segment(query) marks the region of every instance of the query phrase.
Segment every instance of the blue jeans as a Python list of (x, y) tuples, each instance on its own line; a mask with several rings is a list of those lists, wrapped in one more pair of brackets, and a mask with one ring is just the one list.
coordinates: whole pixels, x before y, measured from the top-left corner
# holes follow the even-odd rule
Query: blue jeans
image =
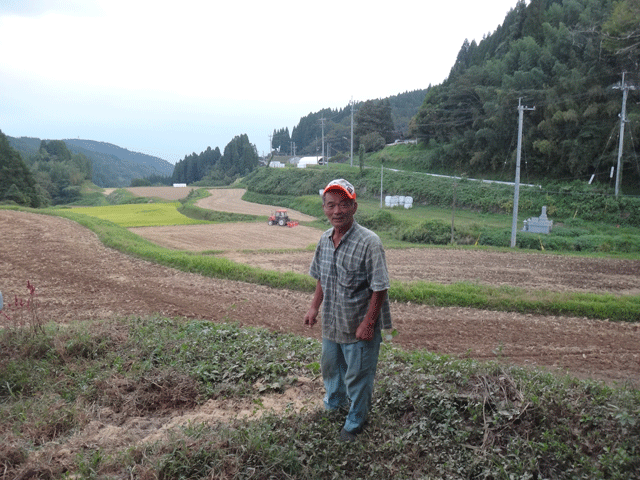
[(324, 400), (325, 409), (330, 411), (345, 408), (349, 409), (344, 427), (347, 431), (356, 433), (361, 430), (367, 418), (371, 405), (374, 381), (378, 360), (381, 341), (381, 334), (378, 330), (371, 341), (361, 341), (351, 344), (339, 344), (326, 339), (322, 340), (322, 355), (321, 360), (323, 377), (326, 393)]

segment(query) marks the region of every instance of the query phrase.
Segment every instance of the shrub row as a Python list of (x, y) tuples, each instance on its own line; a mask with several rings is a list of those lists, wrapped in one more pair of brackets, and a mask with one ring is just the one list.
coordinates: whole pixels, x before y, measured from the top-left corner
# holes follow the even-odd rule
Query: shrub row
[[(608, 192), (580, 182), (575, 182), (568, 184), (550, 184), (535, 187), (525, 186), (520, 187), (519, 213), (524, 216), (539, 216), (543, 206), (547, 206), (547, 215), (556, 218), (579, 218), (616, 225), (640, 227), (640, 198), (628, 197), (615, 197)], [(453, 204), (454, 194), (457, 207), (488, 213), (511, 213), (513, 209), (513, 185), (481, 182), (466, 179), (458, 180), (442, 177), (436, 177), (420, 173), (385, 170), (383, 187), (385, 195), (408, 195), (413, 197), (414, 203), (449, 208)], [(342, 175), (353, 183), (360, 195), (380, 197), (380, 170), (369, 168), (360, 171), (347, 167), (337, 168), (281, 169), (259, 168), (245, 178), (244, 182), (251, 191), (263, 194), (298, 196), (317, 194), (319, 190), (337, 175)]]

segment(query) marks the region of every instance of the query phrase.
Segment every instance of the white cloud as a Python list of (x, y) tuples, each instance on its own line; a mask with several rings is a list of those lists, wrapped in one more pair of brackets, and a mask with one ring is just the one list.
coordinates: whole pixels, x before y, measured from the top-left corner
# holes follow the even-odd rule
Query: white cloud
[(494, 31), (517, 0), (501, 0), (488, 3), (466, 0), (435, 5), (416, 0), (398, 0), (390, 4), (365, 4), (361, 2), (329, 0), (317, 5), (286, 0), (217, 2), (186, 0), (179, 2), (136, 0), (41, 0), (33, 2), (4, 1), (0, 10), (0, 129), (12, 136), (28, 135), (55, 138), (78, 137), (107, 141), (131, 149), (170, 152), (171, 161), (208, 146), (224, 148), (234, 135), (246, 132), (261, 152), (268, 148), (268, 135), (275, 129), (295, 126), (301, 117), (325, 107), (342, 108), (352, 99), (382, 98), (444, 81), (465, 38), (480, 40), (484, 34)]

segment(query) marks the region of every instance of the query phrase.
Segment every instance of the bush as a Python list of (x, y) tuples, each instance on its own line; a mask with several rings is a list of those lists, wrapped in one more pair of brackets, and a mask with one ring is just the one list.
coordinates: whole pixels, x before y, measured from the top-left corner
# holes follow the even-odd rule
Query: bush
[(588, 252), (607, 251), (608, 246), (607, 248), (606, 244), (610, 244), (612, 238), (608, 236), (598, 235), (584, 235), (575, 239), (575, 250), (583, 252)]
[(545, 249), (549, 250), (558, 251), (571, 251), (575, 250), (575, 245), (573, 239), (563, 236), (559, 236), (549, 235), (542, 238), (541, 242)]
[(552, 235), (560, 237), (577, 237), (589, 234), (589, 230), (586, 228), (561, 226), (557, 226), (552, 228)]
[(510, 246), (511, 230), (505, 229), (499, 230), (487, 230), (483, 231), (478, 240), (479, 245), (502, 247), (506, 247)]
[(377, 210), (373, 213), (368, 214), (362, 213), (356, 213), (356, 219), (359, 224), (369, 229), (376, 231), (380, 230), (387, 231), (402, 224), (392, 213), (386, 210)]
[(518, 232), (516, 239), (516, 245), (520, 248), (528, 249), (533, 250), (541, 250), (542, 241), (541, 234), (530, 233)]
[(451, 239), (451, 226), (442, 221), (436, 220), (428, 220), (418, 225), (410, 228), (409, 228), (402, 233), (401, 239), (409, 242), (426, 244), (445, 245), (449, 243)]
[(384, 137), (377, 132), (372, 132), (365, 135), (361, 138), (361, 145), (364, 145), (365, 151), (368, 152), (375, 152), (383, 149), (385, 145), (385, 141)]
[(612, 242), (613, 250), (617, 252), (624, 253), (636, 253), (640, 251), (640, 239), (637, 238), (630, 235), (622, 235), (624, 236), (613, 237)]

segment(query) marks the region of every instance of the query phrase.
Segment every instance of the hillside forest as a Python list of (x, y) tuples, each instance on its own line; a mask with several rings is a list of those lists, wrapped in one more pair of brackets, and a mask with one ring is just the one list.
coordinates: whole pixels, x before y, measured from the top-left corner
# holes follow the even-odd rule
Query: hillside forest
[(523, 123), (522, 155), (528, 173), (532, 178), (562, 180), (591, 180), (609, 182), (611, 168), (616, 166), (619, 146), (620, 118), (625, 90), (628, 95), (626, 102), (625, 135), (622, 155), (623, 180), (637, 191), (640, 180), (640, 163), (638, 159), (640, 131), (640, 63), (640, 3), (636, 0), (532, 0), (527, 4), (520, 0), (497, 30), (479, 43), (465, 41), (446, 81), (430, 89), (418, 114), (412, 120), (409, 132), (429, 147), (429, 154), (416, 166), (426, 170), (445, 166), (459, 173), (480, 174), (497, 177), (506, 170), (512, 178), (517, 140), (518, 105), (526, 106)]
[[(528, 182), (581, 182), (608, 187), (619, 160), (623, 193), (640, 193), (640, 167), (638, 138), (640, 133), (640, 4), (637, 0), (520, 0), (507, 14), (503, 23), (480, 41), (464, 41), (446, 80), (441, 84), (387, 98), (350, 103), (340, 110), (324, 109), (301, 118), (290, 133), (288, 127), (273, 129), (271, 154), (296, 156), (321, 154), (321, 142), (326, 146), (325, 154), (335, 162), (345, 162), (349, 154), (353, 117), (354, 149), (359, 153), (375, 154), (397, 139), (418, 139), (418, 148), (396, 166), (408, 170), (513, 181), (517, 153), (519, 117), (522, 113), (522, 172)], [(219, 147), (188, 155), (174, 166), (159, 159), (125, 154), (115, 146), (95, 148), (98, 142), (66, 141), (66, 151), (58, 141), (8, 138), (11, 145), (30, 171), (21, 175), (14, 151), (3, 148), (0, 200), (32, 204), (72, 202), (81, 180), (90, 179), (99, 187), (178, 183), (226, 185), (254, 170), (261, 161), (245, 133), (234, 137), (222, 152)]]
[(80, 198), (82, 184), (92, 178), (92, 163), (87, 157), (81, 154), (72, 154), (63, 140), (42, 141), (38, 151), (25, 162), (17, 151), (11, 147), (6, 136), (0, 130), (0, 200), (8, 201), (36, 208), (54, 204), (60, 204), (71, 203)]

